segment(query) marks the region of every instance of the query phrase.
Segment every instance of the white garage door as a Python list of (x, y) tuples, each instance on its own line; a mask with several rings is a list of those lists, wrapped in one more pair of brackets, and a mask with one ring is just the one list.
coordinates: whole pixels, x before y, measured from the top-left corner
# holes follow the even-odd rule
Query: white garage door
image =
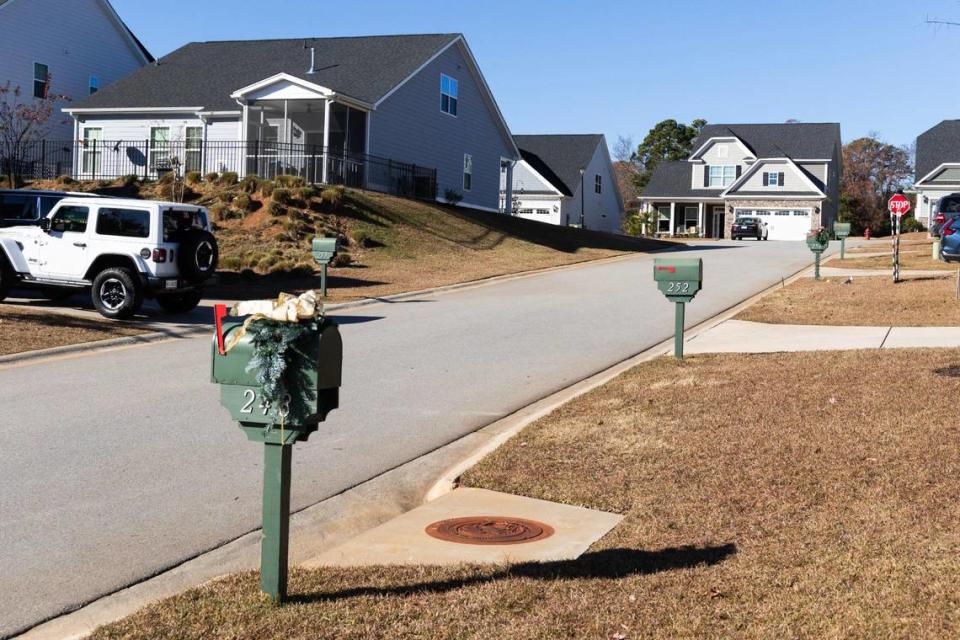
[(769, 240), (784, 240), (789, 241), (804, 240), (811, 229), (811, 211), (806, 209), (790, 210), (758, 209), (758, 210), (736, 209), (736, 217), (746, 216), (759, 218), (763, 222), (767, 224), (768, 236)]

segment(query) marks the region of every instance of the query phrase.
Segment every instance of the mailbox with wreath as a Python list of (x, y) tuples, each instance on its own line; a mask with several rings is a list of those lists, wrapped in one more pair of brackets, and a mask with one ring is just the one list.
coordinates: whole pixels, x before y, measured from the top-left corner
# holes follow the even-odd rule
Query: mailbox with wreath
[(695, 259), (654, 259), (654, 279), (660, 291), (666, 296), (669, 301), (676, 303), (675, 336), (675, 357), (683, 359), (683, 337), (685, 318), (685, 304), (691, 301), (702, 288), (702, 259)]
[(261, 588), (278, 603), (286, 598), (292, 444), (306, 440), (339, 404), (342, 364), (342, 343), (337, 323), (324, 316), (313, 291), (299, 297), (283, 294), (276, 300), (241, 302), (228, 311), (224, 305), (216, 306), (216, 334), (212, 349), (211, 380), (220, 385), (221, 402), (249, 439), (264, 445), (263, 509), (263, 536), (261, 548)]

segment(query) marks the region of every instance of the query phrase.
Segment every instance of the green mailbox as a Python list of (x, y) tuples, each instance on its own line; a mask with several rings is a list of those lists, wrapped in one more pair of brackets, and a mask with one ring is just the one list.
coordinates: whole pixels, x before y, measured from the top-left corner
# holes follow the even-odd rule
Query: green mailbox
[[(306, 440), (338, 405), (342, 370), (342, 342), (337, 324), (332, 319), (316, 314), (311, 317), (275, 320), (263, 315), (227, 317), (226, 306), (216, 305), (217, 332), (212, 347), (211, 381), (220, 385), (220, 401), (250, 440), (264, 444), (263, 507), (263, 531), (261, 545), (261, 589), (275, 602), (286, 600), (287, 585), (292, 444)], [(271, 362), (275, 365), (264, 372), (263, 362)], [(270, 398), (270, 392), (282, 396), (280, 400)]]
[(327, 285), (327, 269), (333, 259), (337, 255), (338, 243), (338, 238), (322, 237), (315, 237), (312, 242), (312, 254), (315, 260), (321, 267), (321, 292), (323, 297), (326, 297)]
[(835, 237), (841, 241), (841, 253), (840, 258), (841, 260), (845, 259), (845, 239), (851, 234), (851, 223), (834, 222), (834, 231)]
[(676, 303), (674, 350), (677, 359), (683, 359), (683, 339), (685, 316), (685, 304), (691, 301), (702, 288), (702, 259), (671, 259), (654, 259), (654, 279), (660, 291), (666, 296), (669, 301)]

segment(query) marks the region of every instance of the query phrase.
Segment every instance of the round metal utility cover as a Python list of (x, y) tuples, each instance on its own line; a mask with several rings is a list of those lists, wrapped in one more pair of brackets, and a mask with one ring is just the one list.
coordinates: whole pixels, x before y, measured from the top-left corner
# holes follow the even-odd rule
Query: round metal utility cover
[(472, 516), (444, 520), (432, 523), (426, 527), (425, 532), (432, 537), (446, 541), (465, 544), (484, 545), (502, 545), (526, 543), (544, 539), (553, 535), (555, 531), (551, 526), (541, 522), (515, 517), (487, 516)]

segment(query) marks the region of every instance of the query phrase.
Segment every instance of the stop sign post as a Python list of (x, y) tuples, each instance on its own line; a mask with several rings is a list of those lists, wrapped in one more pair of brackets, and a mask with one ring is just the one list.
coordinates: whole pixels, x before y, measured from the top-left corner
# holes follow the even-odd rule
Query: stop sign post
[(902, 192), (900, 190), (888, 200), (888, 208), (892, 218), (896, 218), (893, 242), (893, 280), (895, 284), (899, 281), (900, 220), (911, 208), (911, 204), (908, 198), (904, 196)]

